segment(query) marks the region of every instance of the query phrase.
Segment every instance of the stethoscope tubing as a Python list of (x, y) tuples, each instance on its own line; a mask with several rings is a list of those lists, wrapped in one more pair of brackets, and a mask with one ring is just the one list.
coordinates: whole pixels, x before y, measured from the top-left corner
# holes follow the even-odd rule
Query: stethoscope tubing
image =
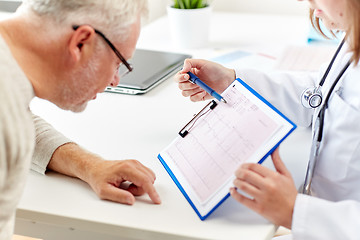
[[(331, 86), (316, 119), (319, 123), (315, 125), (313, 139), (313, 143), (307, 170), (305, 179), (302, 191), (302, 193), (309, 195), (311, 194), (311, 185), (314, 172), (318, 158), (319, 151), (323, 135), (324, 125), (325, 112), (328, 106), (328, 102), (333, 91), (340, 80), (348, 68), (352, 64), (350, 59), (340, 72), (335, 80)], [(318, 88), (320, 89), (324, 83), (331, 69), (333, 64), (343, 45), (345, 41), (345, 38), (339, 46), (330, 63), (319, 84)]]
[(328, 102), (331, 95), (335, 87), (339, 81), (350, 65), (352, 61), (348, 61), (347, 63), (341, 71), (332, 85), (325, 99), (323, 106), (322, 106), (318, 116), (320, 121), (319, 122), (319, 133), (317, 139), (318, 143), (322, 141), (323, 131), (324, 119), (325, 115), (325, 111), (328, 106)]

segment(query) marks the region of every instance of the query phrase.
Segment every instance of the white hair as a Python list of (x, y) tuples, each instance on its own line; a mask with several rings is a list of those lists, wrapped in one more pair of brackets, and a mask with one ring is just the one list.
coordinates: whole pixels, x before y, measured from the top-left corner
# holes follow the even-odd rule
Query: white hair
[(126, 38), (129, 31), (129, 27), (136, 21), (139, 16), (146, 16), (148, 13), (148, 5), (147, 0), (24, 0), (20, 11), (31, 11), (41, 18), (47, 18), (43, 21), (51, 20), (51, 24), (56, 24), (62, 26), (68, 26), (70, 29), (72, 25), (78, 25), (87, 24), (92, 26), (103, 32), (108, 36), (114, 36)]

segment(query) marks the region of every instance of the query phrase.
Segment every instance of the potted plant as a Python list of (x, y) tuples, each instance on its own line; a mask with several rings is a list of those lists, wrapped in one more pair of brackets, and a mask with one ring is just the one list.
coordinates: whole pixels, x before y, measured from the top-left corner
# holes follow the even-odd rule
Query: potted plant
[(169, 19), (170, 27), (171, 34), (173, 43), (176, 47), (183, 48), (197, 48), (206, 47), (208, 42), (210, 21), (211, 13), (211, 8), (207, 0), (174, 0), (172, 5), (167, 7), (167, 11)]

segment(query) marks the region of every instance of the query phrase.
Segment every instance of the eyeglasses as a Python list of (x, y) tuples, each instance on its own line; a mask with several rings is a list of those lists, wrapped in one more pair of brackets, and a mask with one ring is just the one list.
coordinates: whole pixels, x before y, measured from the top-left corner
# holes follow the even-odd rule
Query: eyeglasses
[[(101, 36), (113, 51), (120, 60), (126, 67), (127, 69), (124, 71), (120, 71), (119, 69), (119, 77), (123, 77), (132, 71), (133, 71), (133, 69), (132, 65), (127, 62), (126, 60), (116, 48), (104, 34), (98, 30), (94, 28), (95, 33), (96, 33)], [(76, 31), (80, 26), (81, 25), (79, 25), (75, 25), (71, 27)]]

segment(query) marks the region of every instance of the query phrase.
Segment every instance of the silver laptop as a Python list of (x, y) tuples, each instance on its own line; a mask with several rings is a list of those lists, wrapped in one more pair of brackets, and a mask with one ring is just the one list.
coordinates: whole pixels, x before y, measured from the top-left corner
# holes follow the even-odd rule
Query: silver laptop
[(170, 77), (174, 73), (180, 70), (182, 66), (185, 59), (191, 57), (191, 55), (166, 52), (154, 51), (140, 49), (136, 49), (132, 59), (128, 60), (134, 68), (134, 70), (120, 79), (119, 85), (115, 87), (110, 87), (110, 86), (105, 89), (105, 92), (121, 93), (126, 94), (141, 94), (145, 93), (149, 91)]

